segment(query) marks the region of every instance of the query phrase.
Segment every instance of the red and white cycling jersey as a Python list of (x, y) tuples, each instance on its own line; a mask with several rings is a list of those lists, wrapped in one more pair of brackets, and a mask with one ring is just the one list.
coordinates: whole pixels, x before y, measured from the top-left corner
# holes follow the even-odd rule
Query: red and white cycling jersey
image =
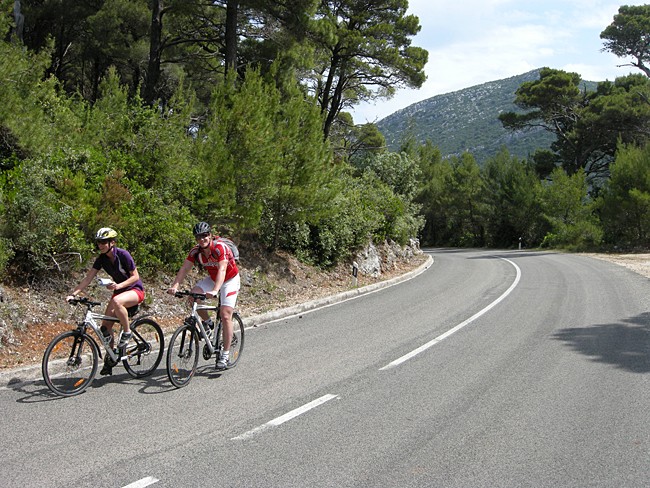
[(186, 260), (196, 264), (197, 262), (207, 270), (212, 280), (216, 281), (219, 263), (226, 260), (227, 264), (225, 282), (238, 275), (238, 268), (232, 252), (228, 246), (222, 242), (213, 239), (210, 245), (210, 253), (207, 257), (198, 245), (192, 248)]

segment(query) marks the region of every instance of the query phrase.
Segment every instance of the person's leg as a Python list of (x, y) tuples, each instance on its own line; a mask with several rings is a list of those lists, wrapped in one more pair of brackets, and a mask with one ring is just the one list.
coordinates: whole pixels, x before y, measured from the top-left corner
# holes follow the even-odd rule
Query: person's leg
[(130, 335), (130, 324), (128, 314), (128, 308), (138, 305), (141, 301), (140, 295), (134, 290), (130, 290), (113, 296), (106, 309), (106, 315), (112, 315), (119, 319), (122, 329), (124, 333)]
[(232, 307), (224, 306), (220, 306), (220, 315), (222, 323), (223, 331), (223, 352), (229, 352), (231, 344), (233, 331), (233, 324), (232, 317), (234, 309)]
[[(103, 320), (100, 329), (105, 337), (110, 337), (110, 341), (109, 344), (112, 349), (114, 345), (114, 337), (113, 328), (114, 322)], [(103, 315), (109, 315), (108, 312), (109, 308), (108, 305)]]
[[(112, 349), (114, 348), (114, 339), (113, 328), (114, 322), (103, 320), (100, 329), (102, 333), (105, 337), (110, 337), (109, 347)], [(104, 363), (102, 368), (100, 371), (100, 375), (104, 376), (108, 375), (112, 375), (112, 368), (107, 361), (110, 359), (107, 352), (104, 356)], [(106, 308), (104, 314), (109, 315), (109, 310), (110, 302)]]
[[(123, 329), (122, 339), (117, 348), (125, 347), (131, 336), (130, 326), (127, 308), (137, 305), (142, 301), (145, 295), (134, 290), (130, 290), (117, 295), (113, 295), (105, 310), (104, 315), (111, 316), (118, 318)], [(101, 329), (105, 336), (111, 336), (110, 347), (114, 348), (113, 327), (113, 322), (103, 320)], [(101, 375), (112, 375), (112, 367), (106, 363), (106, 356), (103, 368), (100, 372)]]
[(238, 275), (233, 278), (225, 282), (221, 288), (220, 297), (221, 304), (220, 309), (220, 314), (222, 325), (223, 348), (219, 357), (216, 365), (218, 369), (223, 369), (227, 368), (229, 361), (229, 356), (233, 333), (233, 322), (232, 317), (236, 303), (240, 286), (240, 277)]
[[(204, 294), (209, 291), (212, 291), (214, 287), (214, 281), (208, 276), (200, 281), (192, 288), (191, 292), (196, 293), (200, 293)], [(198, 313), (202, 320), (205, 321), (209, 319), (208, 311), (204, 310), (200, 310), (196, 313)]]

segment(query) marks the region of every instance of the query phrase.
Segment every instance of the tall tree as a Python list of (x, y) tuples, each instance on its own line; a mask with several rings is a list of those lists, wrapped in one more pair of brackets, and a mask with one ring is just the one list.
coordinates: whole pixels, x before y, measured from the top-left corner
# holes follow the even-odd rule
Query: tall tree
[(355, 166), (359, 166), (364, 159), (386, 151), (386, 142), (384, 137), (375, 124), (371, 123), (356, 125), (353, 122), (352, 115), (347, 112), (341, 112), (338, 118), (333, 130), (330, 135), (330, 141), (336, 157), (340, 160), (345, 158)]
[(647, 248), (650, 242), (650, 144), (641, 147), (633, 146), (621, 147), (611, 169), (611, 176), (599, 200), (600, 213), (604, 228), (606, 238), (610, 244), (632, 248)]
[(241, 81), (249, 67), (269, 69), (280, 54), (304, 35), (315, 7), (315, 0), (217, 0), (210, 2), (199, 0), (154, 0), (151, 4), (152, 12), (149, 66), (144, 98), (151, 103), (158, 95), (165, 99), (170, 96), (160, 80), (163, 65), (176, 66), (185, 72), (202, 100), (207, 103), (213, 86), (227, 77), (229, 71), (234, 71)]
[(152, 103), (155, 97), (155, 90), (160, 77), (160, 69), (163, 46), (163, 17), (169, 7), (165, 8), (163, 4), (163, 0), (151, 0), (151, 18), (149, 36), (149, 55), (144, 87), (143, 92), (143, 99), (149, 103)]
[(634, 58), (632, 62), (622, 66), (633, 66), (641, 70), (646, 76), (650, 77), (650, 5), (641, 5), (639, 6), (621, 6), (613, 21), (606, 29), (601, 32), (600, 37), (605, 40), (603, 51), (608, 51), (622, 58), (629, 57)]
[(419, 162), (421, 176), (419, 191), (415, 201), (421, 205), (421, 213), (424, 217), (425, 221), (421, 236), (423, 243), (429, 245), (443, 242), (446, 227), (446, 217), (439, 210), (446, 207), (444, 189), (451, 178), (451, 168), (448, 162), (443, 163), (441, 153), (438, 147), (433, 145), (432, 141), (428, 140), (417, 148), (417, 158)]
[[(54, 74), (68, 91), (73, 91), (77, 90), (84, 94), (80, 71), (87, 75), (93, 60), (83, 60), (83, 49), (90, 35), (87, 19), (99, 11), (101, 5), (97, 2), (81, 2), (74, 0), (22, 0), (21, 5), (21, 12), (24, 16), (24, 23), (23, 40), (26, 47), (36, 52), (40, 52), (45, 49), (49, 49), (51, 53), (51, 64), (48, 70), (48, 74)], [(50, 40), (53, 44), (50, 48)]]
[(587, 156), (581, 145), (581, 141), (576, 141), (573, 136), (573, 131), (578, 120), (580, 109), (588, 104), (588, 95), (580, 89), (581, 78), (579, 74), (565, 72), (561, 70), (541, 68), (539, 80), (524, 83), (516, 90), (515, 104), (523, 111), (515, 112), (507, 112), (499, 115), (499, 119), (505, 128), (514, 131), (540, 127), (554, 134), (557, 138), (552, 147), (559, 156), (562, 163), (569, 172), (574, 173), (577, 169), (585, 166)]
[[(570, 176), (582, 168), (593, 183), (594, 178), (608, 177), (609, 164), (614, 158), (618, 142), (643, 142), (648, 136), (648, 127), (650, 123), (650, 79), (640, 74), (617, 78), (614, 82), (604, 82), (599, 84), (596, 91), (590, 92), (580, 88), (580, 76), (576, 73), (569, 73), (559, 70), (542, 68), (539, 80), (523, 83), (517, 91), (515, 102), (523, 111), (502, 113), (499, 118), (504, 127), (512, 131), (524, 130), (534, 127), (541, 127), (555, 135), (556, 139), (551, 146), (557, 162)], [(537, 160), (546, 166), (546, 177), (550, 169), (548, 153), (544, 153), (544, 157)]]
[(226, 76), (229, 69), (236, 69), (237, 65), (237, 40), (238, 36), (237, 32), (238, 20), (239, 0), (227, 0), (225, 8), (226, 10), (225, 35), (225, 70)]
[(541, 224), (539, 203), (540, 182), (530, 164), (513, 156), (511, 156), (505, 148), (496, 155), (487, 161), (481, 172), (485, 183), (485, 200), (488, 208), (486, 222), (486, 242), (487, 246), (504, 247), (513, 247), (520, 238), (527, 247), (538, 244), (543, 236), (543, 232)]
[(428, 51), (411, 45), (411, 37), (416, 35), (420, 29), (419, 18), (407, 14), (408, 0), (329, 0), (320, 3), (312, 35), (316, 50), (316, 66), (311, 76), (311, 88), (317, 99), (324, 117), (323, 136), (328, 137), (333, 123), (341, 110), (363, 101), (392, 96), (396, 89), (403, 86), (419, 88), (426, 79), (423, 69), (428, 59)]
[(570, 176), (562, 168), (557, 168), (550, 174), (550, 180), (542, 186), (541, 197), (541, 215), (548, 223), (550, 227), (542, 242), (542, 246), (561, 247), (578, 250), (591, 249), (600, 244), (603, 234), (593, 210), (594, 202), (588, 196), (588, 184), (584, 171), (580, 170)]

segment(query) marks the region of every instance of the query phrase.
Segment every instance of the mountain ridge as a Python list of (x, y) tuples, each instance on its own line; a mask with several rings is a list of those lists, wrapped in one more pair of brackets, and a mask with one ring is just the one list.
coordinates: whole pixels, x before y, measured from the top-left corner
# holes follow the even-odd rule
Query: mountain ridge
[[(540, 128), (523, 131), (512, 132), (503, 128), (497, 116), (502, 112), (521, 111), (514, 103), (516, 91), (522, 83), (539, 79), (541, 67), (522, 74), (473, 86), (445, 94), (438, 95), (412, 104), (385, 117), (376, 123), (379, 130), (385, 137), (388, 148), (393, 151), (399, 150), (400, 144), (407, 136), (413, 136), (418, 143), (422, 144), (429, 140), (440, 149), (443, 158), (459, 155), (466, 151), (472, 153), (479, 164), (494, 156), (502, 147), (506, 147), (511, 155), (524, 158), (538, 149), (549, 148), (554, 139), (553, 135)], [(595, 89), (596, 82), (583, 81), (588, 90)]]

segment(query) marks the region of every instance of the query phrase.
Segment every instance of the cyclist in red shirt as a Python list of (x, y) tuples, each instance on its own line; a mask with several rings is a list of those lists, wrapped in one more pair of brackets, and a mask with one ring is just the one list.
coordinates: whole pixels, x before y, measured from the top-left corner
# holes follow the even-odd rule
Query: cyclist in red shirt
[[(221, 370), (229, 368), (229, 356), (233, 330), (232, 315), (235, 307), (240, 286), (240, 278), (238, 268), (232, 252), (226, 243), (217, 241), (213, 236), (210, 225), (205, 222), (199, 222), (194, 226), (193, 231), (197, 244), (190, 252), (179, 270), (173, 283), (168, 290), (168, 294), (174, 294), (196, 262), (208, 270), (208, 276), (198, 282), (191, 291), (195, 293), (205, 293), (208, 298), (220, 296), (220, 315), (223, 326), (223, 348), (216, 363), (216, 369)], [(214, 326), (206, 311), (198, 311), (202, 318), (212, 329)]]

